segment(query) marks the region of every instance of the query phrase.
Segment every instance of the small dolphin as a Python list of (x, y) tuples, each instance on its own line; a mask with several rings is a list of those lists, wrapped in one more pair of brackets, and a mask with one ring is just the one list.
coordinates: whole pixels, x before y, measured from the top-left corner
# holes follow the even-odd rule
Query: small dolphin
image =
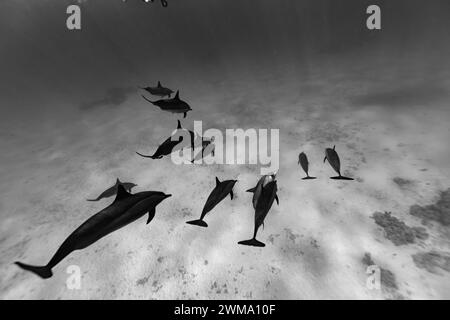
[(198, 152), (191, 161), (191, 163), (193, 163), (198, 160), (202, 159), (208, 155), (211, 154), (214, 158), (215, 152), (214, 137), (210, 138), (212, 139), (207, 139), (203, 137), (202, 138), (202, 147), (201, 151)]
[(251, 239), (238, 242), (238, 244), (259, 247), (264, 247), (265, 245), (264, 243), (256, 240), (257, 231), (262, 224), (264, 227), (264, 220), (272, 205), (275, 199), (277, 199), (277, 184), (276, 180), (269, 182), (266, 186), (262, 187), (261, 194), (258, 199), (255, 210), (255, 221), (253, 238)]
[(156, 87), (148, 87), (140, 88), (144, 90), (155, 96), (166, 97), (166, 96), (170, 98), (170, 97), (173, 92), (171, 89), (164, 87), (161, 84), (159, 80)]
[(183, 129), (181, 123), (179, 119), (178, 121), (177, 130), (185, 130), (189, 133), (190, 137), (190, 145), (192, 150), (196, 149), (195, 148), (194, 142), (195, 140), (195, 133), (192, 131), (187, 129)]
[[(183, 140), (183, 135), (179, 135), (177, 140), (174, 134), (174, 133), (178, 132), (176, 131), (160, 145), (158, 147), (154, 154), (150, 156), (151, 155), (144, 155), (138, 152), (135, 152), (142, 157), (154, 159), (160, 159), (164, 156), (169, 155), (173, 152), (175, 151), (178, 146)], [(193, 139), (193, 132), (190, 132), (191, 140), (191, 147), (193, 148), (194, 144)], [(180, 121), (178, 119), (178, 123), (177, 130), (185, 130), (183, 129), (182, 129)]]
[(186, 223), (203, 227), (208, 227), (207, 223), (203, 220), (206, 214), (210, 211), (219, 203), (229, 194), (232, 200), (233, 198), (233, 188), (237, 180), (227, 180), (220, 182), (216, 176), (216, 186), (211, 193), (208, 198), (205, 204), (201, 214), (200, 219), (186, 222)]
[(154, 101), (149, 100), (149, 99), (144, 96), (142, 96), (145, 100), (160, 108), (162, 110), (173, 113), (183, 113), (185, 119), (186, 117), (188, 112), (192, 110), (190, 106), (184, 101), (179, 98), (179, 92), (178, 90), (174, 98), (170, 99), (165, 99)]
[(178, 140), (172, 140), (172, 137), (167, 138), (157, 149), (153, 155), (145, 155), (138, 152), (135, 152), (140, 156), (146, 158), (156, 159), (160, 159), (164, 157), (162, 156), (170, 155), (174, 150), (177, 145), (182, 142), (183, 138), (180, 136)]
[(298, 165), (299, 163), (305, 172), (307, 176), (303, 178), (301, 179), (304, 180), (316, 179), (316, 177), (311, 177), (308, 172), (309, 164), (308, 159), (305, 153), (303, 152), (302, 151), (299, 155)]
[(338, 180), (354, 180), (354, 179), (347, 177), (342, 176), (340, 172), (340, 160), (338, 155), (336, 151), (335, 150), (335, 145), (332, 149), (330, 148), (326, 148), (325, 153), (324, 164), (327, 159), (331, 166), (338, 174), (339, 175), (335, 177), (331, 177), (331, 179)]
[(111, 187), (106, 190), (100, 194), (97, 198), (93, 199), (89, 199), (86, 201), (98, 201), (104, 198), (107, 198), (116, 195), (117, 191), (117, 188), (119, 184), (123, 186), (124, 186), (125, 190), (130, 193), (132, 188), (137, 186), (136, 184), (128, 182), (121, 182), (117, 177), (116, 183)]
[(171, 195), (155, 191), (146, 191), (133, 194), (128, 193), (122, 185), (118, 185), (117, 195), (113, 203), (87, 220), (68, 236), (56, 252), (46, 266), (35, 266), (29, 265), (19, 262), (14, 262), (21, 268), (34, 273), (44, 279), (49, 278), (53, 275), (52, 268), (72, 252), (76, 250), (80, 250), (89, 246), (105, 236), (133, 222), (148, 213), (147, 225), (152, 220), (155, 215), (155, 210), (156, 206)]
[[(246, 192), (250, 192), (253, 193), (252, 204), (253, 204), (253, 208), (256, 209), (256, 207), (257, 203), (262, 191), (262, 188), (266, 186), (269, 182), (274, 181), (275, 181), (276, 177), (276, 174), (272, 174), (270, 175), (263, 175), (257, 183), (257, 185), (253, 188), (246, 190)], [(277, 196), (275, 198), (277, 202), (279, 204), (279, 200)]]

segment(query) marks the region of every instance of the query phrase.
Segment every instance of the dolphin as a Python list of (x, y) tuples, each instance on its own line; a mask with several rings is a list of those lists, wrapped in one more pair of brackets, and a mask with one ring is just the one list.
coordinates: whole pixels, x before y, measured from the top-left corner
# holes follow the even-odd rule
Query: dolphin
[(340, 160), (338, 155), (336, 151), (335, 150), (335, 145), (332, 149), (330, 148), (326, 148), (325, 153), (324, 164), (327, 159), (331, 166), (338, 174), (339, 175), (335, 177), (331, 177), (331, 179), (338, 180), (354, 180), (354, 179), (347, 177), (342, 176), (340, 172)]
[(191, 163), (193, 163), (198, 160), (202, 159), (206, 156), (210, 154), (214, 157), (215, 153), (214, 137), (210, 138), (212, 139), (207, 139), (203, 137), (202, 138), (202, 147), (201, 151), (198, 152), (191, 161)]
[(195, 148), (194, 142), (195, 140), (195, 133), (193, 131), (186, 129), (182, 128), (182, 126), (180, 120), (178, 120), (177, 130), (185, 130), (189, 133), (190, 137), (190, 145), (192, 150), (196, 149)]
[(135, 153), (139, 155), (140, 156), (146, 158), (156, 159), (160, 159), (164, 156), (169, 155), (173, 152), (176, 146), (180, 143), (181, 143), (183, 138), (180, 136), (178, 140), (172, 140), (172, 137), (167, 138), (157, 149), (153, 155), (145, 155), (138, 152)]
[[(269, 175), (263, 175), (257, 183), (257, 185), (253, 188), (246, 190), (246, 192), (250, 192), (254, 194), (253, 195), (252, 201), (253, 207), (255, 210), (256, 208), (257, 203), (262, 191), (262, 188), (266, 186), (269, 182), (274, 181), (275, 181), (276, 177), (276, 174), (273, 174)], [(279, 200), (277, 196), (274, 197), (279, 204)]]
[(259, 247), (264, 247), (265, 245), (264, 243), (257, 240), (256, 239), (257, 232), (260, 226), (264, 224), (264, 220), (272, 205), (275, 199), (277, 199), (277, 184), (276, 180), (274, 180), (269, 182), (266, 186), (262, 187), (261, 194), (258, 199), (255, 210), (255, 221), (253, 238), (251, 239), (238, 242), (238, 244)]
[(302, 151), (299, 155), (298, 165), (299, 163), (306, 174), (306, 177), (302, 178), (302, 180), (305, 180), (316, 179), (316, 177), (311, 177), (308, 172), (309, 164), (308, 159), (305, 153), (303, 152)]
[(127, 192), (131, 192), (131, 190), (132, 188), (137, 186), (136, 184), (128, 182), (121, 182), (118, 177), (115, 184), (100, 194), (97, 198), (93, 199), (89, 199), (86, 201), (98, 201), (104, 198), (107, 198), (116, 195), (117, 191), (117, 188), (119, 184), (123, 185), (125, 189)]
[[(158, 147), (154, 154), (150, 156), (151, 155), (145, 155), (138, 152), (135, 152), (142, 157), (154, 159), (161, 159), (163, 156), (170, 155), (175, 149), (183, 140), (183, 135), (179, 135), (177, 140), (174, 134), (176, 131), (160, 145)], [(194, 147), (193, 136), (194, 132), (189, 132), (191, 139), (191, 145), (192, 149)], [(178, 123), (177, 130), (181, 130), (182, 129), (180, 121), (178, 119)]]
[(184, 101), (179, 98), (179, 92), (178, 90), (174, 98), (169, 99), (165, 99), (154, 101), (149, 100), (149, 99), (142, 95), (143, 98), (147, 101), (158, 107), (162, 110), (173, 113), (183, 113), (185, 119), (186, 117), (188, 112), (192, 110), (190, 106)]
[(140, 88), (146, 91), (155, 96), (166, 97), (166, 96), (170, 98), (170, 97), (173, 92), (171, 89), (167, 88), (162, 86), (160, 81), (159, 80), (156, 87), (142, 87)]
[(148, 213), (147, 225), (154, 217), (156, 206), (171, 195), (156, 191), (146, 191), (133, 194), (128, 193), (122, 185), (118, 185), (117, 194), (113, 203), (88, 219), (69, 235), (56, 252), (46, 266), (34, 266), (25, 264), (21, 262), (14, 263), (24, 270), (30, 271), (45, 279), (50, 278), (53, 274), (51, 269), (67, 256), (74, 251), (83, 249), (89, 246), (105, 236), (133, 222)]
[(186, 223), (203, 227), (208, 227), (207, 223), (203, 220), (206, 214), (210, 211), (219, 203), (229, 194), (232, 200), (234, 196), (233, 193), (233, 188), (237, 180), (227, 180), (220, 182), (216, 176), (216, 186), (210, 194), (205, 204), (201, 214), (200, 219), (186, 222)]

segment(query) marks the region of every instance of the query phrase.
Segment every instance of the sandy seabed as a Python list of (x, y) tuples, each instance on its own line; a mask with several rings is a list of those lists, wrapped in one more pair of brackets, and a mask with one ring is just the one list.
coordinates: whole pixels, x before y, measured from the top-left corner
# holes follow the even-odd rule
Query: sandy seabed
[[(267, 244), (265, 248), (241, 247), (236, 242), (250, 238), (253, 228), (253, 213), (250, 194), (245, 192), (259, 179), (259, 167), (248, 165), (174, 165), (169, 158), (154, 160), (139, 158), (134, 151), (149, 153), (175, 128), (177, 116), (164, 113), (144, 103), (137, 92), (117, 109), (99, 108), (77, 118), (71, 125), (45, 129), (39, 135), (24, 128), (4, 134), (1, 174), (0, 298), (5, 299), (392, 299), (450, 299), (449, 156), (449, 110), (441, 106), (390, 109), (382, 106), (351, 106), (344, 97), (353, 85), (337, 87), (326, 81), (316, 80), (301, 84), (274, 76), (257, 80), (242, 79), (231, 86), (219, 81), (184, 89), (185, 97), (194, 109), (183, 122), (183, 126), (192, 129), (192, 120), (204, 120), (204, 127), (225, 128), (280, 128), (280, 169), (278, 175), (280, 206), (274, 205), (257, 237)], [(112, 198), (96, 202), (86, 202), (114, 183), (116, 177), (139, 184), (134, 191), (159, 190), (174, 195), (157, 207), (155, 219), (147, 226), (143, 218), (108, 236), (86, 249), (73, 253), (53, 269), (54, 277), (44, 281), (12, 264), (17, 260), (38, 265), (45, 265), (66, 236), (87, 218), (111, 203)], [(184, 223), (198, 217), (209, 192), (214, 188), (216, 175), (221, 180), (238, 178), (234, 201), (227, 198), (207, 216), (208, 228), (202, 229)], [(328, 178), (334, 174), (328, 164), (323, 164), (324, 148), (334, 146), (340, 155), (344, 174), (354, 177), (355, 181), (335, 181)], [(76, 264), (82, 271), (81, 290), (68, 290), (66, 268)], [(367, 266), (373, 264), (381, 267), (381, 290), (367, 289)], [(304, 150), (310, 159), (310, 174), (319, 178), (311, 181), (300, 180), (304, 175), (297, 163), (298, 154)]]

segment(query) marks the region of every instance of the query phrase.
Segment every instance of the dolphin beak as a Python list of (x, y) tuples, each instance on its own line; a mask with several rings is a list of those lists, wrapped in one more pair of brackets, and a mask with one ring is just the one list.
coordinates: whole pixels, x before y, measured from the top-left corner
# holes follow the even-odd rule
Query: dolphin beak
[(173, 195), (169, 194), (165, 194), (165, 196), (163, 197), (168, 198), (172, 196)]

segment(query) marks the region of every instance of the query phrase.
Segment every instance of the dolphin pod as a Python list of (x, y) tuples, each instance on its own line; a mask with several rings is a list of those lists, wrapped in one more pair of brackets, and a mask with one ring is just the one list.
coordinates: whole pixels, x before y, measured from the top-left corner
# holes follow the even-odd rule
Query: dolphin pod
[(44, 266), (34, 266), (18, 262), (14, 262), (21, 268), (34, 273), (44, 279), (49, 278), (53, 275), (52, 268), (67, 256), (74, 251), (83, 249), (91, 245), (100, 239), (113, 232), (133, 222), (148, 213), (147, 225), (154, 217), (156, 205), (172, 195), (157, 191), (146, 191), (133, 194), (128, 193), (122, 185), (118, 185), (117, 191), (117, 195), (113, 203), (88, 219), (69, 235), (56, 252), (49, 262)]
[(127, 192), (131, 192), (132, 188), (137, 186), (136, 184), (128, 182), (121, 182), (117, 177), (116, 183), (112, 186), (100, 194), (97, 198), (93, 199), (89, 199), (86, 201), (98, 201), (104, 198), (108, 198), (112, 196), (116, 195), (117, 191), (118, 185), (122, 185), (125, 189)]
[(170, 99), (163, 99), (155, 101), (152, 101), (142, 95), (143, 98), (148, 102), (154, 105), (159, 107), (161, 110), (173, 113), (182, 113), (184, 118), (186, 118), (188, 112), (192, 110), (190, 106), (184, 101), (180, 99), (179, 95), (179, 91), (177, 91), (175, 97)]
[(163, 86), (162, 85), (160, 81), (159, 80), (156, 87), (142, 87), (140, 88), (155, 96), (159, 96), (163, 98), (167, 96), (167, 97), (171, 98), (170, 97), (173, 92), (171, 89)]
[(234, 196), (233, 193), (233, 188), (237, 180), (230, 180), (220, 181), (216, 176), (216, 186), (210, 194), (205, 204), (200, 217), (198, 220), (189, 221), (185, 223), (204, 227), (208, 227), (207, 223), (204, 220), (204, 218), (208, 212), (209, 212), (229, 194), (232, 201)]

